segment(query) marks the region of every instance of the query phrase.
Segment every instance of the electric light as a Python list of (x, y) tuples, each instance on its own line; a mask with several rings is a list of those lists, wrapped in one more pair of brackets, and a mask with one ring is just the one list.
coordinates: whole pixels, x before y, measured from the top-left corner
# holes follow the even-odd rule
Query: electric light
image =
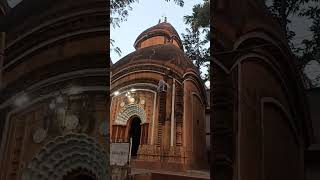
[(62, 103), (63, 101), (63, 97), (61, 95), (57, 97), (56, 102), (58, 103)]
[(51, 109), (54, 109), (56, 106), (54, 102), (51, 102), (49, 105), (50, 110)]
[(68, 94), (71, 95), (73, 95), (78, 94), (82, 92), (82, 89), (79, 87), (71, 87), (69, 90)]
[(60, 114), (64, 114), (65, 113), (65, 109), (63, 107), (59, 107), (57, 110), (58, 113)]
[(119, 91), (115, 91), (114, 94), (116, 96), (120, 94)]
[(130, 103), (134, 103), (135, 101), (135, 99), (130, 97), (129, 100)]
[(26, 95), (27, 94), (24, 94), (18, 97), (14, 100), (14, 104), (19, 107), (20, 107), (26, 103), (29, 99)]

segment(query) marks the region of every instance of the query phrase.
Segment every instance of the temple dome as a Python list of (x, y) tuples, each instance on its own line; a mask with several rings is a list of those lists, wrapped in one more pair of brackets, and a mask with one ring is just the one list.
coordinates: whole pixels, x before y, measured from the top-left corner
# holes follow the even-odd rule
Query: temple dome
[(162, 22), (144, 31), (139, 35), (134, 44), (136, 49), (135, 51), (120, 59), (119, 61), (112, 65), (112, 70), (114, 73), (129, 66), (140, 64), (157, 64), (165, 67), (174, 69), (178, 72), (183, 73), (189, 72), (191, 71), (199, 75), (200, 72), (198, 70), (184, 52), (182, 44), (179, 35), (170, 23)]
[(179, 36), (179, 35), (175, 29), (171, 24), (166, 22), (163, 22), (149, 28), (141, 33), (137, 38), (133, 46), (137, 49), (143, 48), (154, 45), (161, 44), (172, 44), (183, 50), (183, 48), (181, 40)]
[(176, 46), (172, 44), (156, 44), (158, 45), (149, 46), (144, 48), (138, 49), (135, 51), (129, 54), (121, 59), (112, 66), (114, 70), (118, 71), (116, 70), (122, 69), (126, 66), (128, 66), (138, 64), (142, 64), (147, 62), (151, 63), (151, 62), (163, 64), (165, 66), (172, 66), (180, 69), (184, 72), (191, 71), (198, 73), (197, 69), (192, 62), (179, 47)]

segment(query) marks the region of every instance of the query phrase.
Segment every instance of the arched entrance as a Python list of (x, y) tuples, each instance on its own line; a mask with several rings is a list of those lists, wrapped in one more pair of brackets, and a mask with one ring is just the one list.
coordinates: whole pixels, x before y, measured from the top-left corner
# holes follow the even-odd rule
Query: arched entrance
[(136, 157), (139, 148), (141, 135), (141, 121), (139, 117), (135, 116), (134, 116), (131, 121), (131, 123), (128, 136), (130, 140), (131, 137), (132, 139), (132, 144), (131, 155), (132, 157)]
[(39, 153), (35, 155), (35, 156), (23, 171), (21, 180), (41, 180), (48, 179), (71, 180), (110, 180), (110, 170), (107, 165), (108, 164), (109, 154), (104, 151), (105, 148), (98, 144), (95, 139), (86, 134), (70, 133), (63, 136), (59, 136), (49, 142), (43, 146)]

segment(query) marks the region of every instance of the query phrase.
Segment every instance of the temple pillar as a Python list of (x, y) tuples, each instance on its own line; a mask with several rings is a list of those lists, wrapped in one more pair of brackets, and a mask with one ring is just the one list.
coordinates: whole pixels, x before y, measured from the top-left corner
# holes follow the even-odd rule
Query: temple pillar
[(171, 102), (172, 100), (171, 111), (171, 119), (170, 128), (171, 126), (170, 133), (170, 146), (174, 146), (175, 134), (175, 96), (176, 92), (175, 94), (176, 89), (175, 84), (175, 79), (173, 79), (172, 86), (172, 98)]
[(0, 32), (0, 90), (2, 87), (3, 82), (2, 77), (2, 69), (4, 61), (4, 57), (5, 41), (5, 32)]
[(165, 124), (165, 128), (164, 126), (165, 132), (163, 137), (164, 139), (163, 144), (163, 148), (166, 150), (168, 150), (170, 146), (171, 138), (171, 123), (172, 105), (172, 79), (169, 79), (165, 82), (170, 85), (169, 86), (167, 89), (166, 98), (166, 111)]
[(166, 114), (166, 92), (162, 91), (160, 92), (158, 92), (159, 98), (159, 112), (158, 117), (159, 115), (158, 122), (158, 128), (157, 147), (162, 147), (163, 137), (163, 133), (165, 122)]
[(214, 63), (211, 63), (211, 87), (212, 93), (210, 93), (211, 107), (211, 124), (210, 122), (211, 136), (210, 140), (211, 142), (211, 178), (217, 180), (232, 180), (234, 176), (235, 169), (234, 168), (235, 161), (234, 160), (235, 151), (234, 138), (234, 116), (235, 118), (234, 94), (231, 76), (222, 70), (220, 66)]

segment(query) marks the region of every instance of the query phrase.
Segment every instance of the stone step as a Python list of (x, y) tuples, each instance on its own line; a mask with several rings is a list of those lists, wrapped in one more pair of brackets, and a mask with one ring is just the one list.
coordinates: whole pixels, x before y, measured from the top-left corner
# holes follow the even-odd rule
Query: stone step
[(132, 168), (131, 171), (131, 175), (132, 179), (137, 180), (208, 180), (210, 179), (210, 175), (208, 170), (191, 170), (181, 171), (161, 170), (142, 169), (136, 168)]
[(157, 173), (141, 174), (137, 174), (132, 176), (132, 179), (135, 180), (209, 180), (210, 178), (209, 176), (193, 175), (188, 175), (188, 172), (186, 175), (180, 174), (182, 175), (170, 174), (169, 172), (166, 172), (162, 173)]

